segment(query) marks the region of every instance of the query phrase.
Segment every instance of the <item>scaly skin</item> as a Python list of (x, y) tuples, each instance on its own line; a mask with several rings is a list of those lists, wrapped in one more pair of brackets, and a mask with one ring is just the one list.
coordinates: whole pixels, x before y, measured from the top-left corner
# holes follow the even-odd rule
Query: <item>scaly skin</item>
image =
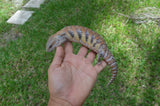
[(92, 50), (98, 54), (98, 62), (100, 65), (100, 59), (101, 57), (105, 60), (107, 64), (109, 64), (112, 70), (112, 75), (111, 79), (107, 85), (107, 86), (111, 84), (115, 78), (117, 74), (118, 68), (117, 64), (114, 58), (110, 52), (103, 38), (97, 33), (88, 28), (80, 26), (69, 26), (65, 27), (53, 35), (49, 38), (47, 43), (46, 50), (49, 52), (53, 50), (60, 45), (65, 42), (68, 41), (76, 42), (81, 44)]

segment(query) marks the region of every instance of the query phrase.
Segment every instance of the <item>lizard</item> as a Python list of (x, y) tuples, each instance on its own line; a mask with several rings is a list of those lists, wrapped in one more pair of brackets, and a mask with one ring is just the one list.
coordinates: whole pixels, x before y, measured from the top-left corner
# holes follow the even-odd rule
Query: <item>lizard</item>
[(112, 76), (110, 80), (107, 85), (108, 86), (112, 83), (116, 76), (118, 71), (118, 66), (113, 56), (109, 50), (105, 41), (98, 33), (86, 27), (74, 25), (70, 26), (67, 26), (63, 28), (51, 36), (49, 38), (46, 45), (46, 50), (47, 52), (51, 52), (53, 50), (57, 47), (65, 42), (70, 41), (79, 43), (88, 48), (97, 53), (98, 64), (102, 63), (101, 62), (101, 57), (111, 68), (112, 72)]

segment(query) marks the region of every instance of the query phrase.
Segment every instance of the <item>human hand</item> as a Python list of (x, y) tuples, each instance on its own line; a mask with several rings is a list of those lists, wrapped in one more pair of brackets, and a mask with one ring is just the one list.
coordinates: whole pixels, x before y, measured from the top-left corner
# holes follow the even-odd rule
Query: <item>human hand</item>
[(91, 51), (87, 56), (85, 59), (85, 57), (88, 51), (88, 49), (87, 48), (82, 46), (79, 51), (77, 55), (73, 54), (72, 52), (73, 50), (72, 45), (70, 42), (66, 42), (64, 46), (64, 50), (62, 46), (57, 47), (55, 55), (53, 60), (48, 70), (48, 81), (50, 96), (49, 104), (51, 105), (51, 102), (54, 102), (54, 99), (59, 99), (66, 101), (74, 106), (77, 106), (82, 105), (85, 100), (88, 96), (97, 78), (97, 74), (106, 66), (106, 62), (102, 61), (101, 64), (97, 64), (94, 66), (93, 67), (92, 63), (97, 55), (95, 53)]

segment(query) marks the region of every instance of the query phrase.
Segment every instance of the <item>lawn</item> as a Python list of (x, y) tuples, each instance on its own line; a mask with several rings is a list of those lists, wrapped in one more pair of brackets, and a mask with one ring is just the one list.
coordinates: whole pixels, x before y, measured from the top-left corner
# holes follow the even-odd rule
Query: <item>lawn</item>
[[(70, 25), (79, 25), (87, 27), (99, 33), (105, 40), (110, 50), (117, 62), (119, 67), (119, 71), (115, 81), (107, 88), (105, 87), (111, 77), (111, 71), (107, 66), (99, 75), (96, 84), (84, 104), (86, 106), (101, 106), (112, 105), (110, 106), (120, 105), (124, 106), (129, 105), (151, 105), (156, 106), (160, 105), (160, 31), (160, 27), (157, 23), (137, 24), (134, 23), (126, 17), (119, 15), (116, 13), (130, 14), (140, 8), (147, 7), (160, 7), (160, 0), (139, 0), (135, 1), (129, 0), (61, 0), (46, 0), (40, 9), (35, 9), (35, 12), (31, 18), (23, 25), (11, 25), (6, 23), (6, 21), (17, 9), (12, 8), (11, 4), (0, 1), (0, 40), (1, 44), (0, 49), (0, 105), (46, 105), (49, 99), (47, 71), (55, 52), (47, 53), (45, 50), (46, 44), (48, 37), (64, 27)], [(15, 39), (5, 40), (3, 35), (8, 32), (11, 32), (6, 35), (19, 34), (24, 35)], [(78, 49), (81, 45), (79, 44), (73, 43), (74, 49), (74, 53), (77, 53)]]

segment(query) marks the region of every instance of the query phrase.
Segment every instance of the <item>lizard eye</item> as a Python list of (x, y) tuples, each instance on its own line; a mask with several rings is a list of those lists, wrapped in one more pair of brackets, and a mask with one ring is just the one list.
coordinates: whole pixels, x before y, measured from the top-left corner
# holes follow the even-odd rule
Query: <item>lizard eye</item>
[(48, 47), (51, 48), (53, 46), (51, 45)]

